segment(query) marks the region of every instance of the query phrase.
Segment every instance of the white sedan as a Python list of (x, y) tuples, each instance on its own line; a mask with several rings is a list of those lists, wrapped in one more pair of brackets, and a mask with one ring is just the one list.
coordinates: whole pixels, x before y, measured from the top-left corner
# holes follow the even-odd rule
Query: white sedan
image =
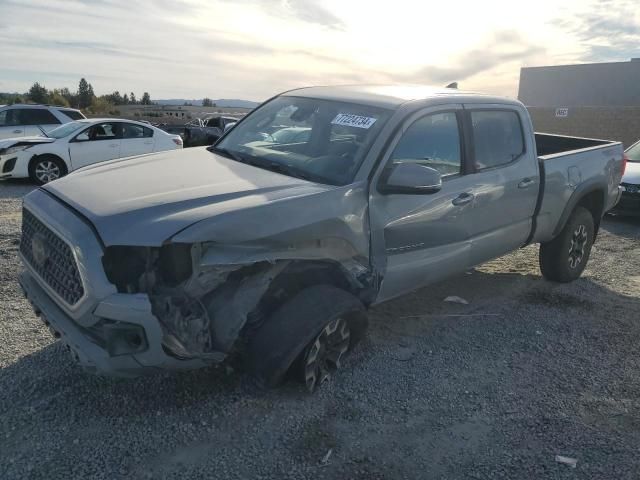
[(149, 153), (183, 148), (181, 136), (168, 134), (162, 130), (145, 123), (127, 120), (113, 119), (88, 119), (75, 121), (65, 124), (49, 132), (45, 136), (33, 137), (24, 137), (0, 140), (0, 179), (11, 178), (29, 178), (37, 184), (44, 184), (61, 177), (72, 171), (94, 163)]

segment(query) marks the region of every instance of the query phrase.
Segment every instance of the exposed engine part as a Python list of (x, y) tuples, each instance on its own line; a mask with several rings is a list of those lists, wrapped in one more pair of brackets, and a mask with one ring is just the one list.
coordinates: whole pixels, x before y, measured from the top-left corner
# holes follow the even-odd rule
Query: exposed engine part
[(153, 312), (160, 320), (165, 331), (163, 343), (167, 348), (177, 355), (185, 358), (206, 356), (207, 353), (212, 352), (212, 345), (211, 322), (207, 311), (199, 300), (186, 297), (180, 297), (153, 295), (151, 299)]
[(154, 315), (158, 318), (164, 331), (163, 346), (179, 358), (205, 358), (231, 352), (245, 327), (256, 328), (264, 319), (261, 311), (269, 312), (289, 295), (315, 282), (342, 283), (342, 288), (351, 291), (367, 292), (373, 282), (369, 268), (350, 256), (337, 263), (313, 262), (318, 251), (331, 247), (344, 253), (344, 245), (338, 240), (330, 239), (323, 242), (309, 242), (298, 244), (298, 248), (270, 249), (266, 246), (231, 247), (212, 244), (167, 244), (161, 247), (131, 247), (117, 246), (107, 248), (103, 260), (106, 275), (122, 293), (148, 293)]
[(218, 290), (211, 295), (205, 300), (215, 334), (214, 341), (215, 350), (226, 352), (230, 351), (240, 332), (246, 323), (249, 313), (254, 310), (276, 276), (287, 266), (288, 262), (279, 262), (260, 273), (245, 278), (237, 285), (232, 284)]

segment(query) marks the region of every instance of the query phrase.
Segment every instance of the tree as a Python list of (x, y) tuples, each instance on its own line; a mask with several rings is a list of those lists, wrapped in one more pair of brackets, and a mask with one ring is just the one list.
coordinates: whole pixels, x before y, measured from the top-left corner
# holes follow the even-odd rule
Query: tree
[(59, 93), (62, 97), (66, 99), (66, 100), (70, 106), (77, 106), (77, 95), (74, 94), (70, 92), (70, 90), (66, 87), (59, 89)]
[(85, 78), (81, 78), (78, 89), (78, 108), (86, 108), (90, 106), (95, 98), (94, 92), (91, 84), (87, 82)]
[(35, 103), (48, 103), (49, 99), (49, 95), (47, 89), (43, 86), (36, 82), (31, 87), (28, 92), (28, 96), (31, 101)]
[(211, 107), (215, 106), (213, 102), (210, 98), (203, 98), (202, 102), (202, 106), (205, 107)]
[(142, 97), (141, 104), (146, 105), (150, 105), (151, 103), (151, 101), (150, 96), (148, 92), (144, 92)]
[(92, 114), (104, 114), (108, 113), (112, 110), (113, 106), (104, 96), (98, 98), (94, 96), (91, 104), (86, 109)]
[(122, 104), (127, 105), (129, 103), (129, 99), (127, 94), (126, 92), (123, 96), (122, 100)]
[(69, 102), (65, 96), (63, 96), (60, 89), (54, 89), (54, 90), (50, 92), (50, 96), (49, 103), (53, 104), (54, 105), (66, 107), (70, 107), (70, 103)]
[(119, 91), (114, 91), (114, 92), (110, 94), (104, 95), (104, 98), (110, 103), (114, 105), (119, 105), (123, 103), (123, 97), (120, 95)]
[(137, 103), (135, 94), (132, 92), (130, 92), (129, 100), (130, 104), (135, 104)]

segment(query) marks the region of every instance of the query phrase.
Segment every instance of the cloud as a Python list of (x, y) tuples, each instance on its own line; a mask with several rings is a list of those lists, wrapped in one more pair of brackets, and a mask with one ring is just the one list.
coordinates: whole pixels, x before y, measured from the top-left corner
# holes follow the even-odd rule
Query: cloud
[(561, 18), (553, 19), (551, 23), (564, 30), (578, 39), (583, 48), (583, 52), (579, 58), (583, 61), (594, 62), (618, 60), (627, 60), (631, 57), (640, 55), (640, 17), (638, 13), (638, 4), (636, 0), (620, 0), (616, 2), (601, 0), (602, 1), (586, 4), (582, 13), (571, 18)]
[(420, 83), (432, 83), (441, 84), (456, 81), (463, 81), (473, 76), (513, 61), (525, 62), (528, 58), (545, 53), (545, 48), (528, 43), (521, 35), (514, 31), (506, 30), (496, 32), (482, 46), (466, 51), (459, 55), (452, 65), (444, 67), (438, 66), (426, 66), (412, 73), (405, 76), (405, 80)]
[(0, 0), (0, 87), (24, 92), (35, 81), (46, 82), (47, 87), (74, 86), (73, 76), (85, 76), (98, 92), (148, 90), (154, 98), (240, 97), (259, 101), (282, 90), (312, 84), (412, 82), (442, 85), (451, 81), (463, 81), (463, 87), (505, 94), (515, 94), (520, 66), (629, 58), (640, 43), (636, 0), (604, 0), (604, 5), (571, 0), (556, 6), (557, 0), (538, 0), (537, 7), (525, 16), (516, 2), (463, 0), (464, 16), (456, 17), (453, 30), (451, 5), (403, 0), (382, 4), (365, 0), (101, 0)]
[(235, 4), (243, 4), (261, 8), (268, 14), (272, 16), (281, 18), (283, 16), (309, 23), (318, 25), (332, 29), (342, 30), (346, 27), (343, 21), (325, 7), (321, 5), (319, 0), (227, 0)]

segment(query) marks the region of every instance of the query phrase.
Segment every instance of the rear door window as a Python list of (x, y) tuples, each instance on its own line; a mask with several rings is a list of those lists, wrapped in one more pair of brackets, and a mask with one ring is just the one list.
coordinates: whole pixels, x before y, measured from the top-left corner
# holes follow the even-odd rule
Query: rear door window
[(80, 112), (75, 110), (60, 110), (61, 113), (73, 120), (80, 120), (85, 119), (84, 115)]
[(475, 110), (471, 112), (475, 159), (475, 166), (477, 170), (482, 170), (506, 165), (518, 159), (525, 151), (523, 131), (518, 113), (510, 110)]
[(217, 117), (215, 118), (211, 118), (206, 122), (206, 126), (209, 127), (217, 128), (221, 128), (221, 122), (222, 124), (221, 118)]
[(149, 128), (134, 124), (124, 123), (123, 126), (123, 139), (148, 138), (153, 137), (153, 130)]
[(58, 124), (62, 123), (48, 110), (43, 108), (33, 108), (29, 109), (18, 109), (20, 119), (22, 125), (45, 125)]

